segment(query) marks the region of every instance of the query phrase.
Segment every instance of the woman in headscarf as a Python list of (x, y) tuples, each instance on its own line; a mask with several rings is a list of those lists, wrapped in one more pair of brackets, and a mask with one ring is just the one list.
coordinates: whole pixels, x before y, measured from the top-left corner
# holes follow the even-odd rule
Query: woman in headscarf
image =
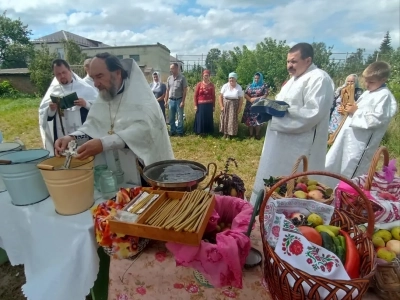
[(194, 108), (196, 112), (195, 116), (194, 127), (194, 132), (201, 135), (212, 134), (214, 130), (213, 114), (215, 106), (215, 89), (214, 85), (210, 80), (210, 74), (209, 70), (203, 70), (203, 81), (198, 83), (196, 86), (194, 96)]
[(328, 132), (329, 130), (329, 134), (333, 134), (337, 129), (342, 119), (344, 111), (344, 109), (341, 104), (342, 99), (341, 98), (341, 93), (342, 89), (348, 85), (354, 84), (355, 89), (354, 94), (354, 96), (356, 102), (363, 92), (363, 91), (359, 86), (358, 76), (355, 74), (350, 74), (346, 79), (345, 83), (336, 90), (334, 96), (334, 100), (333, 105), (331, 109), (331, 115), (329, 127)]
[(241, 87), (237, 82), (237, 75), (234, 71), (229, 74), (229, 79), (228, 83), (224, 84), (221, 89), (221, 93), (219, 97), (219, 102), (221, 110), (220, 121), (220, 132), (223, 133), (223, 138), (229, 139), (233, 136), (236, 136), (238, 131), (238, 122), (239, 114), (241, 110), (243, 103), (243, 97), (244, 93)]
[(245, 91), (244, 96), (246, 98), (246, 102), (242, 119), (242, 123), (244, 123), (249, 129), (249, 134), (250, 138), (254, 137), (254, 131), (255, 133), (255, 138), (259, 140), (260, 138), (260, 131), (262, 123), (257, 122), (257, 118), (258, 114), (251, 113), (250, 109), (253, 103), (257, 102), (261, 98), (266, 98), (268, 94), (268, 87), (264, 84), (263, 79), (263, 75), (259, 72), (254, 74), (253, 83), (248, 86)]
[(164, 99), (166, 91), (166, 86), (165, 84), (161, 82), (160, 74), (159, 72), (155, 72), (151, 75), (153, 76), (153, 81), (154, 82), (150, 83), (150, 89), (151, 87), (153, 93), (159, 104), (163, 114), (165, 120), (165, 103)]

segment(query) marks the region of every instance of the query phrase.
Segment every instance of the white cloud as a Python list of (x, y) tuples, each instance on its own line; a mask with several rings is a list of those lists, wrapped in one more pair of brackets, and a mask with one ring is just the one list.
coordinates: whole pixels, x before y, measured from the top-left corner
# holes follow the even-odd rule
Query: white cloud
[(320, 41), (346, 52), (355, 51), (356, 48), (364, 48), (370, 53), (379, 46), (386, 31), (390, 31), (393, 47), (400, 46), (400, 5), (398, 0), (364, 0), (361, 6), (358, 1), (338, 0), (333, 1), (317, 0), (294, 0), (290, 1), (256, 0), (186, 0), (148, 0), (144, 1), (100, 0), (91, 0), (76, 2), (64, 0), (20, 0), (12, 3), (8, 0), (0, 0), (0, 10), (7, 10), (8, 17), (19, 18), (32, 29), (36, 38), (62, 29), (112, 45), (147, 44), (162, 43), (170, 49), (172, 54), (207, 54), (210, 48), (216, 47), (225, 50), (245, 44), (251, 49), (266, 37), (287, 41), (289, 45), (302, 41), (309, 42)]

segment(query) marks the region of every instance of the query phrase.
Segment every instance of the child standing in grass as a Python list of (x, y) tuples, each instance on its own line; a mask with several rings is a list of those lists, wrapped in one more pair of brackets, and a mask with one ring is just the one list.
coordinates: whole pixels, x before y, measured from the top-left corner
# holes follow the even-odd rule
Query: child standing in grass
[[(353, 105), (348, 105), (343, 109), (349, 114), (332, 147), (328, 151), (325, 165), (326, 171), (341, 174), (349, 178), (356, 177), (367, 173), (371, 160), (379, 146), (384, 135), (392, 118), (395, 114), (397, 109), (397, 103), (395, 98), (386, 86), (386, 82), (390, 74), (390, 66), (384, 62), (381, 61), (373, 63), (366, 68), (362, 74), (365, 81), (366, 90)], [(328, 183), (331, 187), (336, 186), (337, 180), (331, 178), (332, 182)]]

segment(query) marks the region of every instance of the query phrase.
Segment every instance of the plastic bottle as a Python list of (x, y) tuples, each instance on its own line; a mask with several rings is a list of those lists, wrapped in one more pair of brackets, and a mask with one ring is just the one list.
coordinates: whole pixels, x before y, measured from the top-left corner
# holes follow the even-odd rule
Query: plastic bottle
[(0, 132), (0, 142), (1, 144), (3, 140), (3, 136), (1, 130)]

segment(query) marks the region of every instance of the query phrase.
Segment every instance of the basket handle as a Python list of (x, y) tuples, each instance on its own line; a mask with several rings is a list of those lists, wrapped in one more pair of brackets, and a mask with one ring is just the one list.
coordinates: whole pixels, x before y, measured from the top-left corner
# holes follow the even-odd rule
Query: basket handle
[[(308, 160), (306, 156), (305, 155), (301, 155), (296, 161), (293, 167), (291, 175), (293, 175), (297, 173), (298, 172), (298, 168), (300, 164), (300, 162), (303, 162), (303, 172), (307, 172), (308, 170)], [(292, 196), (295, 185), (295, 180), (293, 179), (294, 180), (290, 180), (287, 185), (287, 189), (286, 196)]]
[(368, 171), (368, 175), (364, 186), (364, 190), (370, 191), (371, 189), (373, 178), (377, 168), (378, 163), (380, 160), (381, 156), (383, 156), (384, 162), (384, 166), (388, 166), (389, 162), (389, 153), (386, 147), (382, 146), (378, 148), (378, 149), (374, 155), (370, 167)]
[(264, 213), (267, 203), (276, 189), (284, 183), (296, 178), (301, 177), (312, 175), (320, 175), (328, 177), (332, 177), (344, 182), (353, 188), (358, 193), (365, 203), (367, 209), (368, 215), (368, 224), (366, 233), (368, 238), (372, 237), (374, 230), (375, 217), (372, 206), (370, 201), (361, 189), (354, 183), (350, 180), (340, 175), (328, 172), (322, 171), (310, 171), (301, 173), (293, 174), (287, 177), (283, 178), (273, 186), (269, 190), (264, 197), (263, 201), (260, 208), (259, 216), (260, 224), (260, 228), (262, 236), (265, 236), (264, 221)]

